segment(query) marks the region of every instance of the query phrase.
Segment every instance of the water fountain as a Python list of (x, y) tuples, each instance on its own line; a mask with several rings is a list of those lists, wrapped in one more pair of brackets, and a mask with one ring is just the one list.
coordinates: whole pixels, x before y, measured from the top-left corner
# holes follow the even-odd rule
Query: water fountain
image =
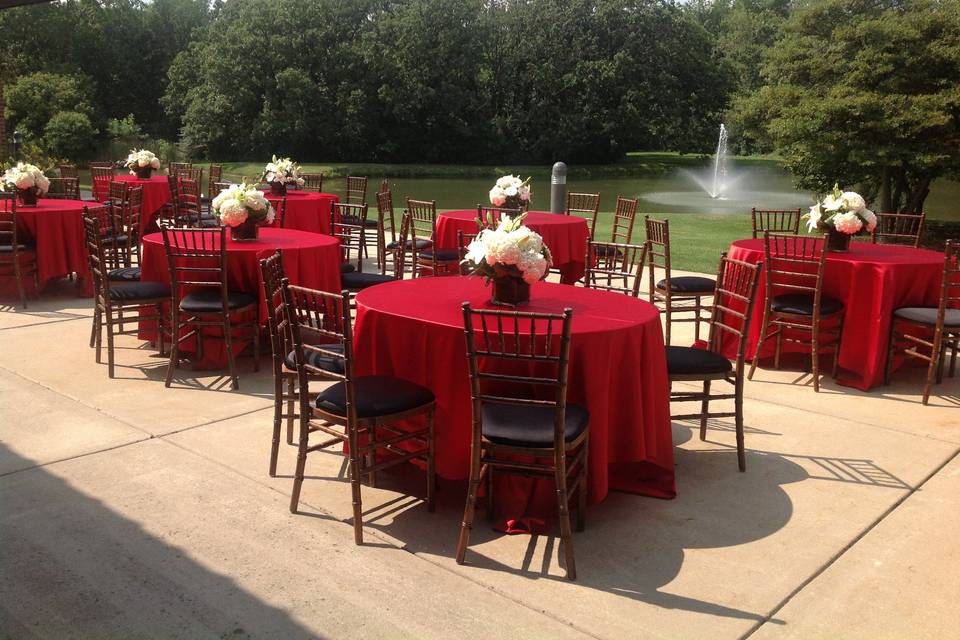
[(724, 124), (721, 123), (718, 143), (714, 158), (713, 169), (713, 178), (712, 187), (710, 191), (710, 196), (715, 199), (721, 196), (726, 188), (727, 166), (727, 132)]

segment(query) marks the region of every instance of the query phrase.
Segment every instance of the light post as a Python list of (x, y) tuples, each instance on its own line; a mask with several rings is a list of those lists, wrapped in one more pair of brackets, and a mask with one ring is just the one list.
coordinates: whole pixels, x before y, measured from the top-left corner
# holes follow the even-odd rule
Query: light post
[(20, 162), (20, 149), (23, 142), (23, 136), (19, 130), (15, 130), (13, 134), (14, 156), (15, 162)]
[(553, 165), (551, 179), (551, 213), (563, 213), (566, 209), (566, 189), (567, 166), (564, 162), (557, 162)]

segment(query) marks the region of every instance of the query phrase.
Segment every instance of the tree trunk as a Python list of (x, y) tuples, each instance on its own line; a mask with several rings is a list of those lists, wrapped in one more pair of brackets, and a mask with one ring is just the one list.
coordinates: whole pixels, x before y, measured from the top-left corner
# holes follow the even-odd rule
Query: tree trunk
[(923, 206), (926, 198), (929, 194), (929, 186), (931, 182), (931, 178), (927, 176), (923, 176), (918, 182), (909, 192), (904, 210), (904, 212), (911, 213), (919, 213), (923, 211)]
[(887, 212), (896, 210), (891, 199), (892, 195), (891, 190), (891, 173), (890, 168), (885, 166), (883, 169), (880, 188), (880, 211)]

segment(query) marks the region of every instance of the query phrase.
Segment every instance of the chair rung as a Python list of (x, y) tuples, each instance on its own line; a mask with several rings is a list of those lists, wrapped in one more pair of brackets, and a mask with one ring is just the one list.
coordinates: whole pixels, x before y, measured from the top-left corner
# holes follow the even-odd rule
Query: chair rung
[[(425, 458), (429, 452), (425, 449), (412, 452), (404, 452), (401, 454), (397, 453), (398, 457), (394, 457), (374, 465), (364, 466), (363, 473), (370, 473), (382, 470), (410, 460), (416, 458)], [(391, 452), (396, 453), (400, 450), (391, 449)]]
[(368, 452), (379, 448), (383, 448), (393, 444), (409, 440), (429, 437), (429, 428), (414, 432), (405, 432), (395, 436), (370, 442), (366, 445), (357, 449), (362, 452)]

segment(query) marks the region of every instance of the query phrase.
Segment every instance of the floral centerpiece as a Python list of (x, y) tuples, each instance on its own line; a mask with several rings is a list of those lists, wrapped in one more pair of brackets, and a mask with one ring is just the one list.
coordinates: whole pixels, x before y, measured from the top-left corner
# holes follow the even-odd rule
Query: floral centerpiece
[(266, 182), (270, 184), (271, 188), (271, 193), (275, 195), (285, 195), (288, 184), (296, 184), (298, 187), (304, 185), (304, 179), (299, 176), (299, 165), (294, 162), (289, 158), (278, 158), (274, 155), (271, 162), (266, 164), (264, 171), (261, 177), (261, 182)]
[(828, 233), (828, 247), (834, 251), (847, 251), (851, 236), (872, 232), (877, 224), (876, 215), (866, 207), (866, 203), (863, 197), (852, 191), (842, 192), (835, 183), (832, 193), (826, 196), (822, 201), (810, 207), (809, 213), (804, 215), (810, 232), (817, 230)]
[(489, 193), (489, 200), (493, 206), (526, 211), (532, 196), (530, 185), (531, 177), (523, 181), (519, 176), (507, 175), (498, 179), (496, 183)]
[(469, 246), (463, 262), (473, 273), (484, 276), (488, 283), (493, 281), (492, 303), (509, 306), (516, 306), (529, 300), (530, 285), (544, 277), (552, 263), (552, 257), (541, 236), (522, 224), (527, 214), (522, 214), (512, 219), (504, 214), (496, 228), (483, 228)]
[(6, 170), (2, 178), (5, 189), (14, 189), (22, 205), (33, 206), (37, 204), (37, 199), (49, 190), (49, 180), (37, 166), (19, 161), (16, 165)]
[(238, 185), (234, 184), (224, 190), (211, 201), (211, 208), (223, 226), (231, 227), (231, 237), (235, 240), (253, 240), (257, 238), (259, 225), (272, 224), (275, 218), (275, 211), (259, 189), (254, 185), (243, 183)]
[(161, 165), (158, 157), (150, 151), (145, 149), (133, 149), (128, 156), (125, 164), (130, 169), (130, 173), (141, 179), (149, 179), (153, 170), (159, 170)]

